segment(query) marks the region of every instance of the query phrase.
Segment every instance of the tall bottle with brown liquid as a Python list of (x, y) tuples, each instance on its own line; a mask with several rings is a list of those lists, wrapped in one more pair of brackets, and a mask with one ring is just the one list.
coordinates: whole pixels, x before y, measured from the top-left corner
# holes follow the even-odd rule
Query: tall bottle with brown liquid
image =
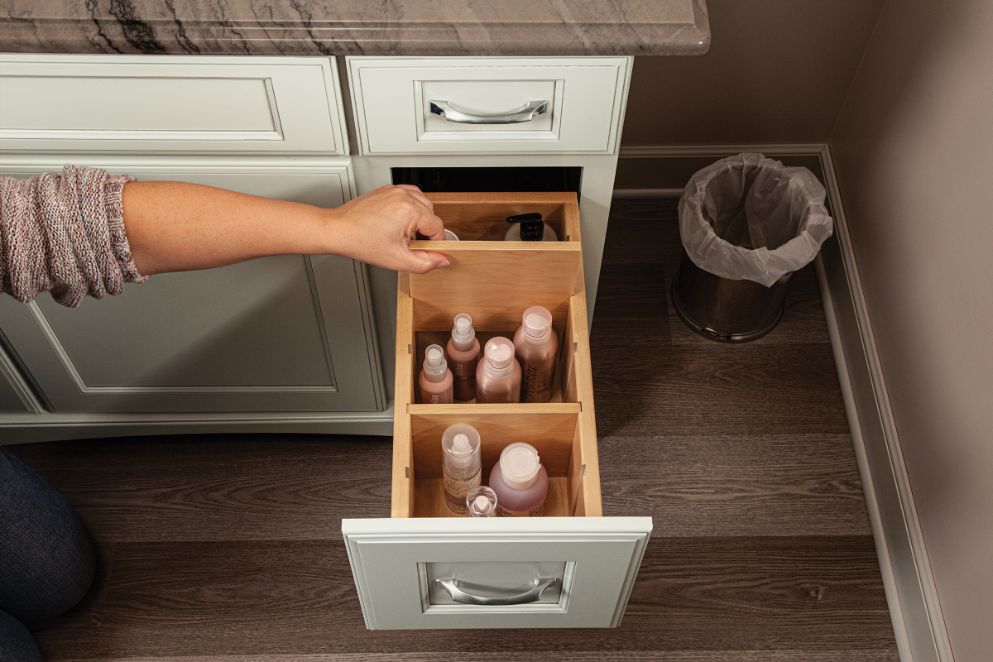
[(446, 348), (449, 361), (449, 366), (454, 376), (454, 400), (459, 401), (468, 401), (475, 398), (476, 371), (480, 350), (480, 345), (473, 328), (471, 315), (462, 313), (455, 316), (451, 336)]
[(558, 338), (552, 327), (552, 314), (543, 306), (533, 306), (524, 311), (522, 322), (514, 337), (514, 344), (517, 358), (522, 366), (522, 394), (521, 401), (531, 403), (548, 402), (552, 399), (555, 375), (556, 360), (558, 349)]

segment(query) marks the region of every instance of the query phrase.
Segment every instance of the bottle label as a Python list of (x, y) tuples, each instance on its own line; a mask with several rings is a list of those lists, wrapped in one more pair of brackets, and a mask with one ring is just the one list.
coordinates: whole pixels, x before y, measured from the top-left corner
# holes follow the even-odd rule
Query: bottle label
[(527, 402), (546, 402), (551, 401), (554, 376), (554, 361), (543, 361), (541, 362), (525, 362), (524, 371), (524, 391), (522, 401)]
[(481, 486), (481, 472), (478, 472), (474, 475), (465, 479), (454, 478), (445, 473), (444, 478), (444, 485), (447, 507), (453, 513), (459, 515), (468, 515), (468, 510), (466, 502), (466, 495), (473, 489)]

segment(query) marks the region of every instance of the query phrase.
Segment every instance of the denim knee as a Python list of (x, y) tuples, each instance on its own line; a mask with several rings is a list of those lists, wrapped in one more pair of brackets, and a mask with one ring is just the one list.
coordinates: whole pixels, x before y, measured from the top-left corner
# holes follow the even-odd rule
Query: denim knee
[(91, 585), (95, 570), (95, 552), (84, 525), (64, 497), (19, 460), (0, 448), (0, 559), (0, 608), (30, 627), (67, 611), (79, 602)]
[(27, 628), (18, 620), (4, 611), (0, 611), (0, 660), (7, 662), (41, 662), (42, 658), (35, 642)]

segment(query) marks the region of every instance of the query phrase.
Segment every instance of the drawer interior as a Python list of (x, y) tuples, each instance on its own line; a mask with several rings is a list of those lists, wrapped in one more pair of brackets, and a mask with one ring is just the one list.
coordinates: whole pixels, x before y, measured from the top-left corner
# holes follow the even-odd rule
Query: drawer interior
[[(455, 233), (478, 240), (411, 243), (415, 247), (429, 247), (447, 254), (452, 266), (425, 275), (400, 274), (398, 282), (392, 517), (451, 517), (445, 505), (441, 473), (441, 434), (448, 425), (461, 422), (478, 427), (482, 439), (484, 484), (503, 447), (518, 440), (535, 445), (551, 480), (544, 516), (595, 516), (601, 514), (599, 478), (578, 214), (575, 193), (431, 194), (436, 212)], [(560, 342), (555, 394), (551, 403), (419, 405), (415, 399), (415, 385), (426, 346), (432, 343), (446, 344), (455, 313), (470, 313), (481, 342), (495, 335), (513, 336), (525, 307), (538, 304), (550, 309)], [(488, 237), (503, 236), (506, 215), (537, 211), (562, 229), (559, 242), (491, 242)]]

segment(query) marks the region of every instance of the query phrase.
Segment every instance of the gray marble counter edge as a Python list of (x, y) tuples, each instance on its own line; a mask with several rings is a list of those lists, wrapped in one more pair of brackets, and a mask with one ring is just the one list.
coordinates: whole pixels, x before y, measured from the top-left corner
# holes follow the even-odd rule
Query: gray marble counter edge
[(528, 23), (507, 21), (470, 24), (436, 21), (400, 22), (315, 21), (303, 16), (300, 21), (232, 21), (221, 17), (190, 20), (92, 15), (61, 18), (26, 18), (13, 15), (0, 16), (0, 52), (97, 54), (104, 53), (214, 55), (392, 55), (405, 56), (476, 55), (699, 55), (708, 51), (710, 43), (709, 17), (704, 0), (693, 0), (694, 24), (628, 21), (623, 23)]

